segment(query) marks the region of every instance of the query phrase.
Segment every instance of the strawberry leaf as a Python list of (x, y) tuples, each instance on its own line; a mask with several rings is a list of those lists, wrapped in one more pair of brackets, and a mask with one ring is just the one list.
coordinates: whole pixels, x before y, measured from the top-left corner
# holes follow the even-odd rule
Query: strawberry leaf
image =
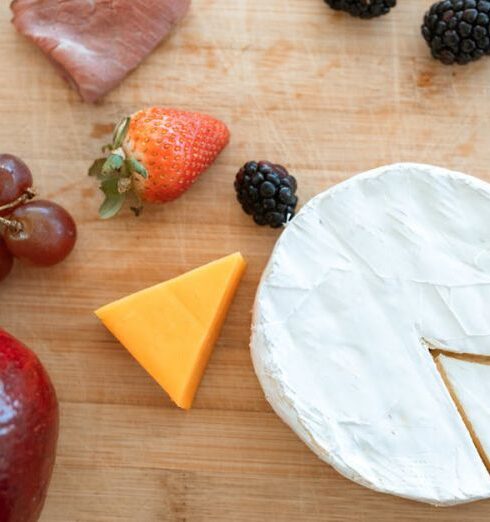
[(106, 179), (101, 183), (100, 187), (104, 194), (105, 198), (99, 210), (100, 217), (104, 219), (108, 219), (116, 215), (122, 207), (126, 198), (126, 194), (119, 191), (119, 177), (114, 176)]
[(134, 213), (135, 217), (139, 217), (140, 216), (142, 211), (143, 211), (143, 206), (141, 205), (137, 207), (136, 206), (132, 206), (131, 205), (130, 210)]
[(98, 177), (101, 175), (103, 166), (106, 162), (106, 158), (101, 158), (94, 161), (94, 162), (89, 169), (88, 174), (90, 176), (94, 177)]
[(127, 160), (124, 160), (122, 165), (120, 169), (119, 174), (120, 178), (130, 178), (131, 176), (131, 171), (129, 167), (128, 169), (128, 164)]
[(147, 169), (145, 168), (143, 164), (131, 156), (127, 161), (126, 159), (126, 165), (127, 165), (130, 172), (134, 172), (138, 174), (144, 178), (145, 179), (147, 179), (148, 175)]
[(143, 209), (143, 205), (141, 200), (137, 193), (133, 191), (129, 191), (128, 194), (130, 201), (131, 206), (130, 207), (131, 210), (137, 218), (140, 215)]
[(110, 154), (105, 161), (101, 171), (101, 175), (107, 176), (113, 174), (119, 170), (123, 165), (124, 161), (122, 157), (118, 154)]
[(114, 217), (121, 209), (123, 205), (126, 198), (124, 194), (119, 194), (115, 194), (107, 195), (104, 201), (99, 209), (99, 214), (102, 219), (108, 219)]
[(119, 187), (118, 189), (119, 183), (119, 179), (117, 176), (113, 176), (102, 181), (100, 188), (106, 197), (120, 194)]
[(129, 117), (126, 117), (118, 124), (115, 130), (113, 138), (113, 148), (116, 149), (121, 147), (127, 134), (129, 129), (130, 119)]

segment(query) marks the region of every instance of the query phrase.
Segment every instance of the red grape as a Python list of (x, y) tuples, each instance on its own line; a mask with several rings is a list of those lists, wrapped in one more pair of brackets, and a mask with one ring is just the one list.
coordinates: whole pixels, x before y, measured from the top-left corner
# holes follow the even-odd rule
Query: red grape
[(26, 260), (36, 265), (43, 266), (50, 266), (61, 262), (73, 249), (76, 239), (76, 225), (70, 214), (62, 207), (52, 202), (44, 200), (34, 200), (16, 208), (9, 217), (10, 222), (21, 224), (20, 232), (5, 226), (4, 238), (8, 248), (15, 257)]
[[(25, 163), (15, 156), (8, 154), (0, 154), (0, 207), (14, 201), (22, 195), (27, 189), (31, 188), (33, 182), (31, 172)], [(9, 212), (0, 212), (0, 215), (4, 215)]]
[(8, 249), (4, 241), (0, 236), (0, 281), (6, 278), (9, 274), (12, 268), (13, 264), (13, 257)]

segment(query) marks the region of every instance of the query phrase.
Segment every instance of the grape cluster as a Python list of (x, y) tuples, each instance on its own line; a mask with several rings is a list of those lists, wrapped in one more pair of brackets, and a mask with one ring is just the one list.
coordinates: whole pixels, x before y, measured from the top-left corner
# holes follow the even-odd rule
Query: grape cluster
[(8, 154), (0, 154), (0, 281), (7, 277), (12, 268), (15, 258), (27, 261), (37, 266), (50, 266), (61, 262), (72, 250), (76, 241), (76, 225), (70, 214), (62, 207), (50, 201), (44, 200), (33, 200), (35, 194), (32, 188), (33, 181), (31, 172), (25, 163), (15, 156)]

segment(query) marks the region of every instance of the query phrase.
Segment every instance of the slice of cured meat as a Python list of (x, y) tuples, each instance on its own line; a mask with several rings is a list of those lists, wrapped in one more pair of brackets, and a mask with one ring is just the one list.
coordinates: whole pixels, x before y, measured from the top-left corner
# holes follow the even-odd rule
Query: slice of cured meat
[(14, 16), (12, 21), (17, 30), (35, 43), (59, 69), (64, 77), (80, 94), (85, 101), (97, 101), (120, 83), (126, 75), (142, 61), (187, 13), (191, 0), (14, 0), (11, 5)]

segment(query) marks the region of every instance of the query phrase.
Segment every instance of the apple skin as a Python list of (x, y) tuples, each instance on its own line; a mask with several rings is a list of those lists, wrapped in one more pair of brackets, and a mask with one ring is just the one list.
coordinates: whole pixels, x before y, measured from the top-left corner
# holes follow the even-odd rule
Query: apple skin
[(46, 371), (34, 353), (12, 336), (0, 328), (0, 522), (35, 522), (39, 519), (44, 503), (55, 460), (59, 421), (59, 411), (55, 390)]

